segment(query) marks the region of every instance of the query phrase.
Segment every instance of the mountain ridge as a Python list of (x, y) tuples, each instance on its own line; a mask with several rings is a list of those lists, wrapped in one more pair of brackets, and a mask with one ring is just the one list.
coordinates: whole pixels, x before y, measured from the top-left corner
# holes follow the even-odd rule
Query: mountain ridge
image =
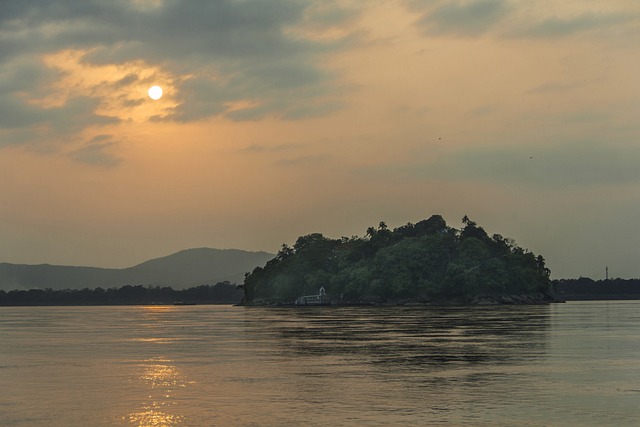
[(122, 268), (111, 268), (41, 264), (34, 265), (22, 264), (0, 263), (0, 290), (23, 289), (76, 289), (101, 287), (105, 288), (118, 287), (126, 285), (169, 286), (177, 290), (204, 284), (213, 284), (224, 281), (242, 283), (245, 274), (273, 257), (273, 254), (262, 251), (246, 251), (238, 249), (217, 249), (204, 247), (185, 249), (169, 255), (148, 260), (130, 267)]

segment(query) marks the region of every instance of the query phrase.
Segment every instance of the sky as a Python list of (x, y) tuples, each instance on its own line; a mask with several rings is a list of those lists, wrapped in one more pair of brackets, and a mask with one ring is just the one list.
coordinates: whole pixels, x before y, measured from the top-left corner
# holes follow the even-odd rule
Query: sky
[[(384, 221), (392, 228), (440, 214), (455, 229), (465, 214), (488, 232), (513, 238), (519, 246), (544, 256), (554, 278), (585, 277), (603, 278), (608, 265), (610, 277), (640, 278), (640, 3), (636, 0), (323, 0), (86, 0), (2, 0), (0, 12), (0, 262), (75, 265), (122, 268), (188, 248), (207, 247), (276, 252), (283, 243), (293, 244), (298, 236), (318, 232), (333, 238), (365, 234), (366, 228)], [(156, 102), (148, 97), (147, 88), (160, 85), (165, 95)]]

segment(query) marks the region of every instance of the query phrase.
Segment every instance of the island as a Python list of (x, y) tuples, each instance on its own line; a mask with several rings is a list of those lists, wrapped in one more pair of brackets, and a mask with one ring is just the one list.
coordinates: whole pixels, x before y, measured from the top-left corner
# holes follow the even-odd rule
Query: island
[(450, 228), (439, 214), (413, 224), (409, 223), (391, 231), (383, 221), (376, 227), (369, 227), (363, 237), (355, 236), (330, 239), (317, 232), (299, 237), (292, 248), (284, 243), (275, 257), (246, 275), (242, 286), (244, 293), (243, 305), (351, 305), (368, 304), (393, 305), (420, 304), (443, 305), (486, 304), (539, 304), (557, 301), (551, 294), (550, 270), (546, 267), (544, 258), (518, 246), (513, 240), (497, 234), (490, 236), (475, 222), (464, 216), (461, 229)]

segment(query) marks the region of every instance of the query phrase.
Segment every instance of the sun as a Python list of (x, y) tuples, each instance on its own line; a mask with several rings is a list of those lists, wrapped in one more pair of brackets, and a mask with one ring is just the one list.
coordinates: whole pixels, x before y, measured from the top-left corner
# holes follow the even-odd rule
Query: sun
[(153, 86), (148, 89), (148, 94), (151, 99), (156, 100), (160, 99), (163, 95), (163, 91), (161, 87), (159, 86)]

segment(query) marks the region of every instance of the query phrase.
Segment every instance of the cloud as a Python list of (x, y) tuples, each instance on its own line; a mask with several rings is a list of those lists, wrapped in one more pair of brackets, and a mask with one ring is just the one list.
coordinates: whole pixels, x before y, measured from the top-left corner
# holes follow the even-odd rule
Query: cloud
[(534, 87), (526, 92), (528, 94), (539, 94), (554, 93), (570, 91), (584, 86), (588, 84), (588, 82), (576, 81), (570, 82), (554, 81), (550, 81)]
[(340, 101), (334, 100), (326, 101), (322, 100), (318, 100), (318, 102), (312, 103), (307, 103), (303, 102), (290, 104), (282, 116), (283, 119), (288, 120), (296, 120), (321, 116), (339, 110), (343, 105)]
[(482, 34), (494, 30), (494, 26), (508, 15), (511, 9), (508, 3), (503, 0), (475, 0), (473, 1), (451, 1), (439, 3), (434, 7), (430, 7), (416, 24), (429, 34), (441, 35), (448, 34), (453, 34), (467, 36), (472, 36)]
[(158, 117), (158, 120), (172, 120), (181, 122), (185, 122), (201, 119), (226, 112), (229, 108), (227, 102), (233, 98), (233, 94), (224, 83), (204, 76), (194, 76), (181, 81), (176, 88), (178, 105), (172, 109), (169, 115)]
[(122, 78), (116, 82), (114, 86), (119, 87), (126, 87), (137, 81), (138, 81), (139, 77), (135, 73), (131, 73)]
[(114, 156), (107, 151), (118, 144), (112, 140), (112, 135), (98, 135), (80, 148), (71, 153), (71, 157), (75, 160), (87, 164), (105, 167), (111, 167), (116, 166), (121, 163), (121, 159)]
[(544, 19), (538, 22), (517, 28), (510, 31), (510, 35), (522, 37), (545, 38), (555, 38), (568, 36), (587, 31), (607, 29), (625, 22), (631, 20), (630, 16), (619, 14), (607, 14), (585, 13), (577, 16), (569, 17), (552, 17)]
[(562, 2), (556, 0), (532, 2), (525, 0), (465, 0), (424, 2), (420, 0), (406, 0), (405, 5), (413, 12), (421, 16), (416, 22), (417, 26), (430, 36), (443, 36), (452, 35), (462, 37), (473, 37), (488, 34), (503, 38), (518, 38), (555, 39), (588, 32), (599, 32), (615, 28), (617, 32), (637, 34), (637, 23), (640, 18), (637, 13), (621, 4), (611, 3), (608, 8), (594, 8), (589, 4), (579, 4), (561, 8), (557, 6)]
[(259, 153), (282, 152), (293, 150), (301, 149), (301, 144), (285, 143), (281, 144), (272, 145), (256, 144), (252, 144), (246, 147), (241, 149), (240, 151), (245, 152)]
[(333, 156), (326, 154), (315, 154), (313, 155), (309, 155), (279, 160), (277, 163), (280, 166), (290, 167), (303, 166), (307, 167), (311, 166), (315, 166), (321, 164), (325, 164), (334, 160)]
[(552, 188), (556, 189), (569, 187), (610, 186), (626, 184), (640, 184), (640, 170), (637, 166), (640, 161), (640, 149), (634, 146), (619, 146), (594, 140), (578, 140), (560, 144), (531, 147), (515, 146), (484, 146), (480, 148), (470, 148), (453, 153), (436, 161), (428, 161), (405, 166), (399, 175), (413, 179), (446, 180), (465, 182), (487, 182), (510, 186), (523, 187)]
[[(327, 88), (323, 86), (331, 79), (331, 74), (309, 64), (283, 63), (264, 62), (244, 71), (243, 75), (227, 77), (223, 75), (212, 78), (205, 76), (193, 76), (179, 83), (176, 90), (178, 105), (160, 120), (186, 122), (203, 119), (215, 115), (222, 115), (231, 120), (237, 121), (258, 120), (268, 115), (274, 115), (291, 120), (328, 113), (336, 109), (340, 104), (336, 101), (326, 102)], [(244, 105), (241, 107), (233, 107), (239, 103)]]
[(88, 126), (112, 124), (118, 122), (116, 118), (95, 113), (99, 101), (88, 97), (77, 97), (68, 99), (61, 106), (41, 107), (20, 101), (17, 97), (5, 96), (0, 96), (0, 128), (5, 135), (0, 141), (0, 145), (9, 145), (27, 142), (37, 145), (41, 142), (45, 143), (69, 137)]
[[(42, 61), (45, 56), (67, 51), (80, 53), (78, 60), (87, 67), (115, 66), (133, 69), (152, 68), (172, 82), (175, 105), (153, 116), (155, 120), (186, 122), (222, 115), (231, 120), (257, 120), (267, 116), (283, 117), (292, 120), (327, 113), (340, 106), (340, 92), (333, 86), (339, 76), (327, 68), (323, 60), (327, 54), (344, 48), (354, 41), (348, 30), (336, 37), (324, 37), (324, 33), (353, 19), (359, 12), (336, 1), (314, 4), (292, 0), (251, 1), (245, 0), (220, 0), (96, 1), (54, 0), (43, 2), (26, 2), (19, 0), (5, 0), (0, 21), (0, 59), (3, 63), (3, 73), (12, 74), (13, 89), (0, 90), (0, 109), (12, 112), (0, 121), (0, 129), (22, 129), (69, 115), (73, 116), (73, 128), (109, 123), (107, 119), (96, 112), (99, 105), (109, 104), (105, 94), (90, 93), (86, 87), (68, 95), (68, 104), (49, 108), (31, 101), (43, 97), (61, 77), (61, 70)], [(150, 76), (131, 71), (110, 84), (116, 90), (144, 83)], [(134, 107), (141, 102), (137, 99), (122, 100), (123, 107)], [(29, 73), (20, 72), (20, 63), (29, 63)], [(75, 109), (82, 101), (85, 109), (83, 115)], [(232, 108), (237, 103), (248, 104), (244, 109)]]
[(328, 28), (342, 28), (350, 23), (358, 17), (360, 13), (356, 8), (352, 7), (347, 3), (334, 0), (327, 0), (320, 2), (316, 2), (312, 4), (305, 10), (304, 19), (304, 27), (318, 30), (322, 30)]

